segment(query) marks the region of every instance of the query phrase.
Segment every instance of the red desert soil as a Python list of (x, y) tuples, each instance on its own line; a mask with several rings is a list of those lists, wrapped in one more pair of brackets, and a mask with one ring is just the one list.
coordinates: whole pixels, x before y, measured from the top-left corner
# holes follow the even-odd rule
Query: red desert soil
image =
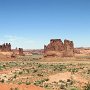
[(59, 82), (59, 80), (68, 81), (66, 80), (71, 78), (71, 77), (76, 81), (79, 83), (83, 83), (81, 84), (89, 82), (81, 76), (82, 75), (76, 74), (73, 75), (69, 72), (62, 72), (64, 73), (60, 73), (53, 75), (49, 76), (49, 80), (48, 83), (50, 83), (55, 82), (53, 81)]
[(13, 89), (18, 88), (20, 90), (46, 90), (44, 89), (43, 88), (32, 85), (27, 85), (23, 84), (21, 85), (9, 84), (0, 84), (0, 90), (11, 90), (12, 87)]

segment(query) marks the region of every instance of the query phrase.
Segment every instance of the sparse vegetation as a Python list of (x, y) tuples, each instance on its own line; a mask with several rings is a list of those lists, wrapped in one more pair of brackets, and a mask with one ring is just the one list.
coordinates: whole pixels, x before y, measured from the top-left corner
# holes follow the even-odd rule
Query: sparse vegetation
[[(0, 69), (3, 73), (5, 71), (6, 74), (2, 73), (1, 75), (0, 73), (0, 83), (4, 83), (4, 82), (8, 83), (12, 83), (20, 85), (23, 84), (30, 85), (34, 84), (34, 85), (42, 87), (46, 89), (47, 90), (60, 90), (58, 89), (63, 90), (63, 89), (66, 90), (81, 90), (77, 88), (83, 88), (83, 87), (84, 86), (78, 87), (74, 85), (78, 84), (78, 86), (80, 81), (77, 78), (75, 81), (75, 78), (79, 77), (76, 75), (80, 75), (80, 78), (82, 77), (87, 80), (89, 81), (90, 79), (90, 63), (77, 62), (73, 63), (71, 61), (67, 62), (62, 61), (64, 62), (63, 63), (61, 62), (57, 62), (61, 60), (59, 60), (55, 61), (55, 59), (53, 63), (51, 62), (46, 61), (39, 59), (41, 60), (36, 60), (34, 59), (33, 61), (33, 57), (29, 57), (28, 55), (28, 57), (24, 56), (20, 57), (20, 56), (14, 61), (4, 62), (0, 62)], [(89, 90), (89, 84), (85, 85), (84, 89), (87, 90)], [(57, 75), (58, 76), (56, 76), (52, 78), (57, 78), (60, 80), (55, 79), (51, 80), (51, 78), (53, 75)], [(65, 80), (59, 76), (58, 75), (56, 74), (60, 74), (61, 76), (62, 77), (66, 78), (67, 76), (68, 78)], [(16, 88), (11, 88), (11, 90), (18, 90), (18, 88), (14, 89)], [(68, 74), (72, 75), (69, 77)], [(66, 73), (66, 75), (64, 75), (62, 74)]]
[(84, 90), (90, 90), (90, 83), (86, 84), (86, 86), (84, 88)]

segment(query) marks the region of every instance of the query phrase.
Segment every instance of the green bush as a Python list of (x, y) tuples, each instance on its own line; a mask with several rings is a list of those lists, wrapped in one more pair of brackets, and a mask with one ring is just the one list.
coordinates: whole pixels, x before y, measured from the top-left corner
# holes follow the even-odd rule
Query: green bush
[(71, 88), (73, 89), (69, 89), (72, 90), (79, 90), (76, 88)]
[(26, 81), (26, 85), (30, 85), (32, 83), (30, 81)]
[(20, 70), (19, 75), (23, 74), (22, 70), (21, 72)]

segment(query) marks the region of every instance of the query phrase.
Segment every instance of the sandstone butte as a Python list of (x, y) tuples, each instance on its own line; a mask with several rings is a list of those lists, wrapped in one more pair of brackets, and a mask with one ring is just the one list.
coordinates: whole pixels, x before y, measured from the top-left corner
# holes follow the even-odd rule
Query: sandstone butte
[(2, 45), (0, 45), (0, 51), (11, 51), (11, 44), (9, 43), (5, 43)]
[[(0, 46), (0, 52), (2, 52), (7, 53), (8, 56), (8, 53), (6, 52), (9, 52), (13, 55), (10, 56), (15, 56), (15, 54), (17, 54), (21, 56), (24, 56), (23, 49), (24, 48), (14, 49), (12, 51), (11, 45), (10, 43), (5, 43), (1, 45)], [(12, 52), (14, 53), (12, 54), (11, 52)]]
[(73, 41), (68, 40), (64, 40), (64, 44), (61, 39), (51, 39), (49, 44), (48, 45), (44, 45), (44, 57), (54, 56), (52, 57), (56, 56), (61, 57), (73, 57), (74, 55), (74, 45)]

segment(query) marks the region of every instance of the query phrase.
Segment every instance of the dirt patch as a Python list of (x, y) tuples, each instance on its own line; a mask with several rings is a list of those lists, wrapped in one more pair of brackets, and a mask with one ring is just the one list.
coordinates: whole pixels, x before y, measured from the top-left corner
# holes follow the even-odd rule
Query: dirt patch
[(64, 73), (60, 73), (53, 75), (49, 76), (49, 80), (48, 83), (57, 82), (59, 82), (59, 80), (66, 81), (69, 79), (72, 79), (78, 82), (79, 83), (88, 83), (88, 81), (80, 75), (78, 74), (71, 74), (71, 72), (62, 72)]
[(24, 84), (20, 85), (10, 84), (0, 84), (0, 90), (10, 90), (14, 89), (25, 90), (46, 90), (44, 89), (43, 88), (32, 85), (26, 85)]

